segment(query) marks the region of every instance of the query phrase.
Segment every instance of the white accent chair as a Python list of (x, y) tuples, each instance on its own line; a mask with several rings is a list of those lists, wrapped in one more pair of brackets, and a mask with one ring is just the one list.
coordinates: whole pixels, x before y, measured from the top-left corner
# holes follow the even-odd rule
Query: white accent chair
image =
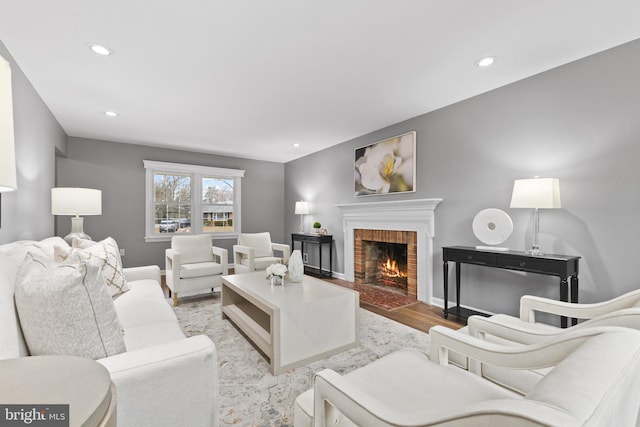
[(173, 236), (171, 242), (171, 248), (165, 250), (166, 274), (166, 283), (172, 294), (174, 306), (178, 306), (178, 295), (183, 292), (189, 292), (210, 289), (221, 288), (221, 276), (228, 274), (228, 249), (212, 246), (211, 236), (204, 234), (203, 235)]
[[(640, 290), (635, 290), (604, 302), (585, 304), (564, 302), (535, 296), (525, 295), (520, 300), (520, 318), (498, 313), (490, 317), (472, 316), (468, 319), (468, 325), (457, 332), (489, 341), (508, 345), (533, 344), (567, 332), (600, 326), (618, 326), (640, 330)], [(499, 384), (524, 394), (534, 386), (550, 369), (517, 372), (486, 366), (471, 368), (466, 359), (460, 355), (450, 355), (451, 362), (464, 368), (481, 369), (484, 376)], [(542, 323), (536, 323), (536, 313), (545, 313), (588, 320), (566, 329)]]
[[(280, 262), (286, 263), (290, 255), (290, 246), (285, 244), (272, 243), (269, 231), (261, 233), (241, 233), (238, 237), (237, 244), (233, 246), (234, 266), (236, 274), (252, 272), (258, 270), (265, 270), (269, 265)], [(274, 251), (280, 252), (282, 256), (277, 258)]]
[[(640, 396), (640, 332), (624, 328), (590, 328), (561, 335), (530, 346), (504, 346), (480, 340), (437, 325), (431, 329), (430, 357), (416, 349), (400, 350), (343, 376), (327, 368), (315, 374), (313, 388), (297, 397), (294, 407), (294, 427), (356, 426), (569, 426), (636, 425)], [(448, 365), (449, 351), (464, 353), (475, 359), (511, 369), (527, 369), (551, 366), (557, 366), (524, 397), (469, 372)]]

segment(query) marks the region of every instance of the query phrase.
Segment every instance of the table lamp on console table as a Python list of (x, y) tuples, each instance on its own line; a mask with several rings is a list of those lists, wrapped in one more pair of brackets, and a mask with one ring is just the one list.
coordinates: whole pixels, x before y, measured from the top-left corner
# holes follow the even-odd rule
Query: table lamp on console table
[(298, 201), (295, 205), (295, 214), (296, 214), (300, 215), (300, 233), (304, 233), (304, 229), (303, 222), (304, 215), (309, 214), (309, 207), (308, 202), (304, 201)]
[(559, 181), (557, 178), (536, 178), (530, 179), (518, 179), (514, 181), (511, 203), (510, 208), (527, 208), (534, 209), (534, 219), (533, 244), (531, 249), (527, 253), (533, 255), (544, 255), (541, 249), (539, 241), (539, 209), (552, 209), (561, 208)]

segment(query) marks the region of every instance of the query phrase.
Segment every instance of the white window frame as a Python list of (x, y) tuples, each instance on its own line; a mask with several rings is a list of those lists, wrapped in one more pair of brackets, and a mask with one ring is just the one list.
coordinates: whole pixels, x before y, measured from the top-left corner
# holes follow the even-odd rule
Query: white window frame
[[(191, 233), (182, 233), (178, 235), (203, 234), (208, 234), (218, 239), (236, 239), (241, 230), (241, 180), (244, 176), (245, 170), (212, 167), (195, 165), (143, 160), (145, 171), (145, 242), (164, 241), (170, 241), (173, 234), (166, 233), (162, 235), (155, 234), (154, 229), (155, 224), (154, 177), (155, 173), (174, 173), (191, 176)], [(234, 207), (233, 232), (219, 233), (204, 233), (202, 221), (203, 216), (202, 207), (202, 181), (204, 177), (232, 178), (234, 183)], [(194, 222), (196, 218), (200, 220)]]

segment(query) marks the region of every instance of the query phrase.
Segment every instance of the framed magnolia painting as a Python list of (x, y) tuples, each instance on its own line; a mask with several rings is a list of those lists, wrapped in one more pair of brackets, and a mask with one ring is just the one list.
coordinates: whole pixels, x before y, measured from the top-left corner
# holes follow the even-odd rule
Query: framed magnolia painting
[(355, 165), (354, 176), (356, 197), (372, 195), (411, 192), (415, 191), (416, 157), (416, 131), (407, 133), (355, 149)]

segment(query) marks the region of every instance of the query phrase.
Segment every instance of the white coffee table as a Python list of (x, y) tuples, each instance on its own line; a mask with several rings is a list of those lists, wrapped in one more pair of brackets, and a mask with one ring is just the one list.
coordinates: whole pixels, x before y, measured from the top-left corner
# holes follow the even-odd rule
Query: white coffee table
[(222, 318), (231, 320), (269, 359), (272, 373), (276, 375), (291, 369), (357, 346), (359, 342), (358, 312), (359, 302), (359, 293), (309, 276), (304, 276), (302, 283), (286, 283), (281, 286), (271, 286), (263, 271), (227, 276), (222, 276)]

